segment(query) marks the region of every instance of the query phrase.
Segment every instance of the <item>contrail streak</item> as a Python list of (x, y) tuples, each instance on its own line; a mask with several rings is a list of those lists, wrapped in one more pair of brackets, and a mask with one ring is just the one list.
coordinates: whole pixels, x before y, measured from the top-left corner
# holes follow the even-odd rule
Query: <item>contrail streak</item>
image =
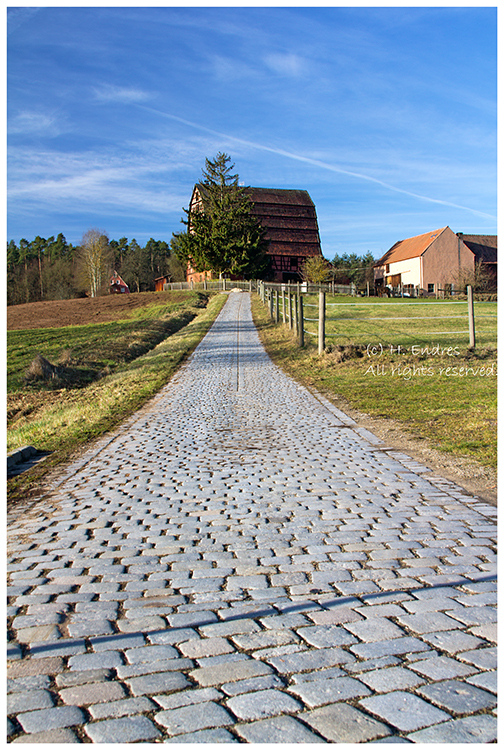
[(374, 183), (389, 190), (399, 193), (424, 201), (443, 205), (462, 210), (471, 212), (477, 215), (494, 219), (494, 216), (469, 207), (422, 195), (400, 188), (368, 175), (352, 171), (314, 159), (277, 148), (271, 147), (219, 132), (204, 126), (144, 105), (136, 105), (141, 108), (161, 116), (224, 139), (230, 140), (252, 148), (316, 166), (326, 170)]

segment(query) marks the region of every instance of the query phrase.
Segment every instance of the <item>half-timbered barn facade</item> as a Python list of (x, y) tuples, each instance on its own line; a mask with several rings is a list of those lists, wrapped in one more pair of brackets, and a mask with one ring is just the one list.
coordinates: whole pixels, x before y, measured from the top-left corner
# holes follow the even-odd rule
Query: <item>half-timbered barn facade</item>
[[(277, 282), (300, 281), (302, 268), (308, 258), (322, 255), (315, 207), (307, 191), (300, 190), (248, 187), (246, 191), (250, 197), (252, 205), (252, 212), (258, 219), (265, 230), (268, 243), (267, 255), (271, 257), (271, 270), (272, 280)], [(201, 186), (195, 185), (189, 208), (190, 212), (202, 209)], [(209, 272), (199, 273), (188, 267), (187, 281), (201, 281), (205, 278), (210, 278)]]

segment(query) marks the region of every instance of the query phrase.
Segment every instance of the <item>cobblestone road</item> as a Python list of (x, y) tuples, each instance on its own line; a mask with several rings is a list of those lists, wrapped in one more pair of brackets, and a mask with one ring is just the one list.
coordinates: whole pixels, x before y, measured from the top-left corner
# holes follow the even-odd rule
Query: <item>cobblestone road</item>
[(232, 293), (215, 325), (187, 363), (149, 406), (71, 465), (53, 493), (9, 522), (9, 607), (8, 731), (12, 742), (244, 742), (248, 743), (489, 742), (496, 740), (496, 605), (495, 510), (380, 442), (319, 396), (314, 396), (281, 373), (266, 356), (251, 320), (249, 294)]

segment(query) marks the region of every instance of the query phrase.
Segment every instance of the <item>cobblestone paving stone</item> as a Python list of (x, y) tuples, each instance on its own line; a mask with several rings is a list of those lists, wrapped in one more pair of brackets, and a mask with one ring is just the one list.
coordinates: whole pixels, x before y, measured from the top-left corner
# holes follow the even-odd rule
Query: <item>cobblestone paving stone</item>
[(221, 743), (496, 742), (496, 510), (397, 450), (390, 449), (323, 398), (288, 379), (266, 356), (251, 319), (249, 294), (232, 292), (218, 320), (189, 360), (150, 404), (68, 466), (47, 497), (10, 513), (8, 525), (8, 731), (10, 742)]

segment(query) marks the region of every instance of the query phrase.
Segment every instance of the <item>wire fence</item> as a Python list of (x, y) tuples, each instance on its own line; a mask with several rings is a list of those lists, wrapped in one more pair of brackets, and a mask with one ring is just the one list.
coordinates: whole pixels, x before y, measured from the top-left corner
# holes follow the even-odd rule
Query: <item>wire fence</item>
[(371, 342), (386, 346), (433, 344), (438, 336), (442, 342), (449, 341), (450, 345), (476, 347), (476, 337), (479, 345), (493, 347), (497, 342), (497, 310), (495, 302), (478, 302), (474, 300), (472, 287), (467, 287), (467, 300), (434, 300), (390, 299), (385, 301), (375, 298), (370, 298), (349, 302), (341, 300), (327, 301), (326, 291), (319, 291), (318, 295), (310, 294), (302, 295), (299, 290), (286, 290), (264, 285), (258, 289), (264, 302), (269, 304), (271, 317), (278, 322), (282, 321), (296, 332), (300, 345), (304, 346), (306, 336), (317, 340), (319, 353), (325, 350), (326, 338), (337, 343), (367, 345)]

